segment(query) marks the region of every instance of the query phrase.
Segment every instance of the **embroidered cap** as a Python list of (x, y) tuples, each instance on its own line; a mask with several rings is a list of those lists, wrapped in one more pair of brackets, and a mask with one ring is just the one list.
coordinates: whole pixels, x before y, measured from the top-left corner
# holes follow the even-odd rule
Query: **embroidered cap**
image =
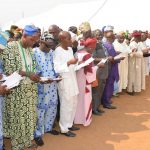
[(39, 32), (38, 28), (33, 25), (26, 25), (23, 31), (23, 34), (30, 35), (28, 36), (33, 36), (35, 34)]

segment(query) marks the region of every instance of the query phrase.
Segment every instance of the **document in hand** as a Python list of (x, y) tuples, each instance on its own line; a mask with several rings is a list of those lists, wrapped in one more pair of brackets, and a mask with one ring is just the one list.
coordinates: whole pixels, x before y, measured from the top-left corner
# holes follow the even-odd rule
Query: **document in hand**
[(84, 67), (88, 65), (95, 60), (93, 59), (95, 58), (90, 57), (92, 58), (90, 58), (83, 63), (81, 63), (81, 64), (76, 66), (75, 69), (75, 71), (79, 70)]
[(56, 77), (58, 78), (54, 78), (51, 80), (55, 81), (59, 81), (63, 79), (62, 77)]
[(109, 58), (104, 58), (96, 65), (99, 65), (103, 63), (104, 65), (108, 59)]
[(40, 81), (44, 81), (42, 82), (50, 80), (50, 77), (40, 77)]
[(45, 77), (40, 77), (40, 81), (44, 81), (43, 82), (50, 80), (57, 81), (59, 81), (63, 79), (60, 77), (55, 78)]
[(123, 58), (127, 57), (126, 53), (120, 53), (120, 54), (114, 57), (114, 60), (121, 59), (119, 58), (125, 57)]
[(24, 78), (22, 77), (16, 72), (14, 72), (14, 73), (7, 77), (6, 80), (2, 85), (6, 85), (8, 89), (10, 89), (19, 85), (20, 81)]

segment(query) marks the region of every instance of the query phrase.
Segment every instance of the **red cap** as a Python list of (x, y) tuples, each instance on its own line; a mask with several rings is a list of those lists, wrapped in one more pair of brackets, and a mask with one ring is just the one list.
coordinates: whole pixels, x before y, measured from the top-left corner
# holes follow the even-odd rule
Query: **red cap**
[(84, 41), (81, 41), (81, 45), (85, 45), (83, 46), (91, 48), (96, 48), (97, 39), (95, 38), (89, 38)]
[(140, 37), (141, 36), (141, 32), (137, 31), (135, 31), (132, 33), (132, 37)]

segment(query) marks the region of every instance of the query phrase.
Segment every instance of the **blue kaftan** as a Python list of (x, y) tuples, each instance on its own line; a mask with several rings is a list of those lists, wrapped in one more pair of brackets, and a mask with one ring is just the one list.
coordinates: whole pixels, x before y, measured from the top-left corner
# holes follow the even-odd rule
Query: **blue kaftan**
[[(50, 83), (52, 84), (38, 84), (38, 96), (37, 111), (38, 121), (37, 119), (37, 124), (35, 132), (35, 137), (39, 137), (43, 135), (46, 132), (51, 131), (53, 126), (57, 111), (58, 98), (57, 93), (57, 83), (55, 82)], [(42, 51), (38, 48), (37, 47), (34, 51), (34, 58), (36, 62), (36, 67), (37, 75), (38, 73), (41, 77), (45, 77), (56, 78), (57, 76), (57, 75), (54, 70), (53, 63), (53, 52), (51, 49), (49, 53), (46, 53)]]

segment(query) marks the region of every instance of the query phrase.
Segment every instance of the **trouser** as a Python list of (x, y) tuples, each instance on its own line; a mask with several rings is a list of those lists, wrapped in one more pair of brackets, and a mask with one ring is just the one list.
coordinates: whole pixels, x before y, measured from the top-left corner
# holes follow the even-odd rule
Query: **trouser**
[(98, 81), (98, 86), (97, 87), (93, 87), (92, 90), (92, 100), (93, 104), (92, 102), (93, 110), (94, 111), (96, 111), (99, 107), (101, 103), (101, 100), (103, 92), (105, 87), (106, 81), (106, 79), (101, 79), (99, 80)]
[(77, 105), (77, 96), (68, 97), (67, 95), (63, 94), (60, 97), (60, 119), (59, 124), (61, 131), (61, 133), (65, 133), (69, 131), (69, 129), (67, 128), (71, 128), (73, 125), (73, 123), (75, 116)]
[(2, 111), (3, 101), (3, 97), (0, 96), (0, 150), (3, 150), (3, 132), (2, 119)]
[(102, 102), (103, 106), (111, 105), (111, 98), (113, 93), (114, 87), (114, 81), (115, 81), (113, 77), (109, 76), (107, 80), (106, 79), (106, 83), (102, 97)]
[(37, 117), (38, 117), (35, 131), (34, 135), (35, 139), (37, 137), (41, 137), (44, 133), (52, 130), (54, 122), (56, 117), (57, 109), (57, 105), (51, 105), (46, 109), (37, 108)]

